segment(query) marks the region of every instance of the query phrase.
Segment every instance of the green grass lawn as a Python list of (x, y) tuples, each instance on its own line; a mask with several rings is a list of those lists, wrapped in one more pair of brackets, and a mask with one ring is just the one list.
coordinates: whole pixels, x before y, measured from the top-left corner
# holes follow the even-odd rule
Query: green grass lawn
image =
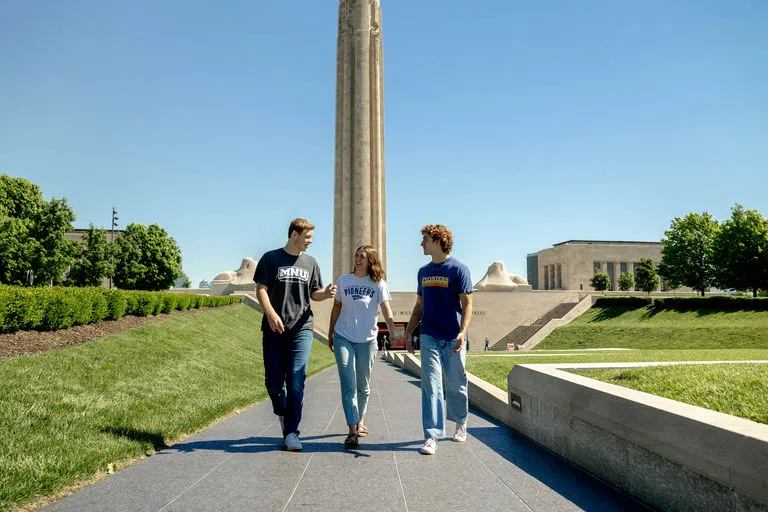
[[(502, 389), (507, 390), (507, 376), (516, 363), (524, 364), (590, 362), (707, 361), (750, 360), (768, 360), (768, 312), (722, 312), (704, 311), (684, 312), (665, 310), (654, 313), (645, 308), (592, 308), (573, 322), (557, 329), (530, 353), (539, 355), (490, 356), (486, 355), (469, 355), (466, 370)], [(713, 366), (695, 365), (617, 370), (589, 370), (588, 376), (688, 403), (765, 423), (768, 418), (768, 364), (723, 364)], [(553, 353), (543, 352), (586, 348), (627, 348), (635, 350), (623, 351)]]
[(649, 349), (768, 348), (768, 312), (749, 312), (745, 311), (723, 312), (705, 311), (683, 312), (664, 310), (654, 313), (645, 308), (632, 309), (617, 307), (604, 308), (593, 308), (571, 323), (557, 329), (534, 349), (623, 348)]
[(768, 360), (768, 348), (763, 349), (719, 349), (697, 350), (650, 350), (570, 353), (555, 353), (545, 356), (527, 356), (523, 355), (507, 356), (487, 356), (470, 354), (467, 359), (467, 371), (506, 391), (507, 387), (507, 376), (515, 364), (543, 364), (585, 362), (591, 363), (610, 362), (643, 362), (666, 361), (717, 361), (740, 360)]
[(740, 364), (692, 365), (622, 369), (579, 370), (578, 373), (588, 377), (717, 411), (762, 423), (768, 424), (768, 364)]
[[(162, 448), (172, 441), (200, 430), (220, 418), (267, 398), (264, 383), (260, 325), (261, 315), (246, 305), (232, 308), (177, 317), (74, 347), (0, 361), (0, 510), (8, 510), (20, 504), (56, 494), (78, 482), (89, 480), (115, 463), (122, 464)], [(333, 353), (316, 341), (307, 372), (312, 375), (334, 364)]]

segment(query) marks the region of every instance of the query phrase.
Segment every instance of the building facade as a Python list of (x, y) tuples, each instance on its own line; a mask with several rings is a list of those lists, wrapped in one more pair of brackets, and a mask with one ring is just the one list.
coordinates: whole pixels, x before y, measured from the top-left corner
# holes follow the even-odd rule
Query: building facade
[[(619, 277), (624, 273), (635, 273), (635, 267), (641, 259), (650, 258), (657, 267), (660, 262), (663, 244), (659, 242), (624, 241), (569, 240), (554, 245), (550, 248), (539, 251), (537, 260), (538, 290), (574, 290), (593, 291), (589, 283), (592, 277), (598, 271), (607, 274), (611, 282), (611, 290), (618, 290)], [(666, 284), (661, 280), (660, 291), (666, 291)], [(683, 291), (690, 290), (684, 287)]]

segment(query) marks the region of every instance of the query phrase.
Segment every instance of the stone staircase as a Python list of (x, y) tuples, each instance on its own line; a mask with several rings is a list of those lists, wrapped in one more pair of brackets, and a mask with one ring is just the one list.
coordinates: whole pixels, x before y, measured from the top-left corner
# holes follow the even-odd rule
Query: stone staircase
[(514, 329), (493, 345), (491, 347), (491, 351), (507, 351), (508, 344), (522, 345), (547, 324), (550, 320), (562, 318), (576, 306), (579, 302), (579, 297), (573, 297), (559, 303), (552, 308), (539, 318), (529, 323), (525, 322)]

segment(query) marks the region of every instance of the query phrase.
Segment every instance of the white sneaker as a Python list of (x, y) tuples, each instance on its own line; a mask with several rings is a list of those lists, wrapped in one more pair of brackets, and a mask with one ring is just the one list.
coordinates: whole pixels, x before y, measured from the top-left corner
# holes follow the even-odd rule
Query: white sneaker
[(453, 441), (458, 442), (462, 443), (467, 441), (467, 435), (466, 424), (462, 424), (456, 423), (456, 429), (455, 433), (453, 437)]
[(291, 451), (301, 451), (303, 448), (301, 443), (297, 434), (293, 433), (289, 433), (286, 437), (284, 441), (285, 449)]
[(434, 455), (436, 452), (436, 440), (430, 437), (426, 440), (424, 445), (421, 447), (420, 452), (421, 454), (430, 455)]

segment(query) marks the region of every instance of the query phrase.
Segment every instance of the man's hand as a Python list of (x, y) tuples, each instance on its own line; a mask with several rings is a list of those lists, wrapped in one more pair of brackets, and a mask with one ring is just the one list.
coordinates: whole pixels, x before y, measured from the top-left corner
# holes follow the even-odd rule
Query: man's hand
[(281, 334), (285, 331), (284, 325), (278, 314), (273, 312), (274, 313), (267, 316), (270, 327), (272, 331)]
[(326, 288), (316, 295), (315, 300), (322, 300), (331, 299), (335, 297), (337, 289), (336, 284), (330, 283)]
[(332, 353), (333, 351), (334, 353), (334, 347), (333, 334), (331, 333), (328, 337), (328, 346)]
[(456, 338), (456, 344), (454, 348), (452, 349), (452, 353), (456, 353), (460, 352), (465, 342), (465, 338), (466, 334), (463, 332), (459, 332), (459, 333)]

